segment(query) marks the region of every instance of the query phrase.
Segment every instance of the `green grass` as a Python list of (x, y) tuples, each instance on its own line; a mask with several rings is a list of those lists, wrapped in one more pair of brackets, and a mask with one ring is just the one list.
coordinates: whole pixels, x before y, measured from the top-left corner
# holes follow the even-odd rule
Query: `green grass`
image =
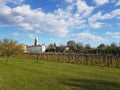
[(120, 90), (120, 69), (103, 67), (95, 66), (82, 65), (70, 64), (65, 63), (51, 62), (41, 61), (37, 63), (36, 61), (32, 60), (23, 59), (17, 58), (10, 58), (8, 64), (5, 63), (5, 59), (4, 58), (0, 58), (0, 90)]

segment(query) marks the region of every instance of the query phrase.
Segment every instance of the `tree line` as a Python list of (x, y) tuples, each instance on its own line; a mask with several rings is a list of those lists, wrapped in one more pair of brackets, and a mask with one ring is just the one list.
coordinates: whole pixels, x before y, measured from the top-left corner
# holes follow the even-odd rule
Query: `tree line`
[(95, 47), (91, 47), (91, 45), (89, 43), (84, 45), (83, 43), (76, 43), (75, 41), (71, 40), (67, 42), (66, 46), (62, 45), (58, 46), (54, 43), (53, 44), (49, 44), (47, 49), (46, 52), (61, 52), (72, 53), (76, 53), (91, 54), (120, 54), (120, 44), (115, 43), (117, 42), (113, 42), (109, 45), (106, 45), (102, 43), (103, 44), (98, 45), (95, 49)]
[[(89, 43), (84, 45), (83, 43), (76, 43), (75, 41), (71, 40), (69, 41), (68, 41), (66, 45), (61, 45), (57, 46), (56, 43), (50, 44), (48, 46), (46, 50), (46, 52), (53, 52), (68, 53), (76, 53), (91, 54), (113, 54), (117, 55), (115, 54), (120, 54), (120, 43), (118, 44), (115, 42), (114, 42), (109, 45), (102, 44), (98, 45), (95, 49), (95, 47), (91, 47), (91, 45)], [(25, 49), (24, 47), (25, 45), (17, 43), (19, 42), (12, 39), (5, 38), (2, 40), (0, 40), (0, 55), (8, 57), (15, 54), (23, 53)]]

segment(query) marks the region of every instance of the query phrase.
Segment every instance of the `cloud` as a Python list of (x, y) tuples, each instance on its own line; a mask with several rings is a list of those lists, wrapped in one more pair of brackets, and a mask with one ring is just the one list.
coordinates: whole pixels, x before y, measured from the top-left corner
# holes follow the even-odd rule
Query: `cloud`
[(91, 34), (92, 33), (86, 32), (81, 32), (83, 33), (71, 34), (69, 37), (79, 41), (83, 40), (81, 41), (89, 41), (96, 42), (107, 41), (105, 39), (99, 36)]
[(60, 36), (65, 36), (68, 32), (67, 28), (67, 24), (65, 20), (60, 18), (61, 19), (58, 19), (55, 17), (56, 15), (49, 13), (50, 14), (46, 14), (39, 9), (32, 10), (29, 5), (25, 5), (14, 7), (16, 8), (11, 8), (5, 5), (1, 6), (0, 5), (1, 10), (0, 11), (3, 10), (3, 11), (0, 15), (0, 20), (1, 18), (0, 24), (3, 25), (7, 25), (16, 27), (29, 31), (38, 32), (42, 32), (49, 33)]
[(116, 0), (111, 0), (111, 3), (116, 3), (118, 1)]
[(112, 38), (116, 39), (120, 39), (120, 36), (112, 36)]
[(65, 0), (66, 2), (71, 3), (74, 1), (72, 0)]
[(105, 20), (109, 20), (114, 18), (115, 19), (120, 19), (120, 9), (116, 9), (114, 10), (109, 13), (107, 13), (103, 14), (102, 11), (100, 11), (92, 15), (90, 15), (92, 16), (88, 18), (89, 27), (94, 28), (101, 28), (105, 23), (104, 22)]
[(111, 13), (107, 13), (103, 14), (102, 11), (100, 11), (94, 14), (89, 18), (88, 17), (89, 22), (95, 22), (99, 20), (104, 20), (111, 19), (116, 16), (114, 12), (116, 12), (116, 10), (112, 11)]
[[(81, 18), (80, 14), (83, 14), (83, 16), (89, 15), (92, 11), (92, 7), (89, 7), (85, 2), (81, 1), (77, 1), (75, 5), (78, 7), (77, 9), (78, 9), (75, 14), (72, 14), (72, 13), (74, 6), (74, 5), (70, 5), (64, 10), (60, 8), (51, 13), (44, 13), (40, 8), (36, 9), (31, 9), (30, 5), (23, 5), (17, 6), (12, 8), (8, 6), (7, 5), (2, 3), (0, 6), (0, 11), (2, 11), (0, 15), (0, 20), (1, 18), (0, 25), (3, 26), (11, 26), (16, 27), (29, 31), (40, 33), (48, 33), (59, 36), (63, 37), (67, 35), (69, 33), (69, 29), (70, 27), (79, 28), (83, 27), (85, 22), (86, 22), (85, 20)], [(6, 1), (12, 2), (15, 0), (7, 0)], [(84, 6), (84, 8), (82, 9), (80, 9), (80, 8)], [(79, 3), (81, 5), (79, 8)]]
[(100, 28), (105, 24), (100, 22), (96, 22), (94, 23), (90, 23), (90, 27), (93, 28), (98, 29), (96, 28)]
[(111, 13), (112, 16), (118, 18), (120, 17), (120, 9), (115, 9), (117, 10), (113, 10)]
[(14, 31), (12, 35), (15, 36), (25, 37), (34, 39), (35, 38), (34, 34), (22, 34), (15, 32)]
[(119, 2), (116, 2), (115, 6), (120, 6), (120, 0), (117, 1)]
[(15, 5), (21, 4), (25, 1), (23, 0), (1, 0), (0, 3), (12, 3), (17, 4)]
[[(90, 28), (100, 28), (105, 24), (104, 21), (105, 20), (114, 18), (119, 19), (120, 15), (120, 9), (118, 9), (114, 10), (109, 13), (104, 13), (103, 15), (102, 11), (96, 12), (98, 13), (93, 14), (93, 12), (95, 8), (94, 6), (90, 6), (83, 0), (66, 0), (66, 2), (69, 2), (68, 6), (65, 7), (67, 8), (61, 9), (63, 8), (59, 8), (52, 12), (46, 13), (40, 8), (35, 9), (31, 9), (30, 5), (24, 4), (20, 4), (24, 2), (24, 0), (2, 0), (0, 4), (0, 26), (10, 26), (19, 28), (25, 30), (29, 32), (49, 34), (58, 36), (63, 37), (67, 36), (71, 32), (70, 29), (78, 29), (80, 30), (84, 28), (85, 29), (89, 27)], [(107, 1), (109, 0), (96, 0), (96, 2), (104, 4), (109, 2)], [(9, 3), (8, 2), (16, 4), (19, 4), (21, 5), (15, 5), (15, 7), (12, 7), (12, 8), (5, 3)]]
[(22, 36), (34, 39), (35, 38), (33, 34), (23, 34)]
[(90, 15), (92, 12), (94, 8), (95, 7), (89, 6), (87, 5), (85, 1), (79, 0), (77, 0), (76, 4), (78, 12), (79, 13), (83, 16), (85, 17), (86, 16)]
[(105, 24), (101, 21), (99, 20), (105, 20), (111, 17), (109, 14), (102, 15), (102, 12), (100, 10), (98, 13), (94, 14), (89, 18), (88, 17), (89, 27), (94, 28), (100, 28)]
[(106, 32), (106, 35), (108, 35), (112, 37), (114, 39), (120, 39), (120, 32)]
[(120, 32), (106, 32), (106, 35), (120, 35)]
[(66, 8), (69, 10), (73, 10), (73, 12), (74, 12), (76, 8), (76, 13), (80, 14), (81, 16), (85, 17), (90, 15), (94, 9), (94, 7), (92, 6), (87, 5), (87, 3), (83, 0), (64, 0), (68, 3), (70, 3), (68, 7)]
[(105, 4), (109, 2), (109, 0), (94, 0), (94, 1), (97, 5), (101, 5)]

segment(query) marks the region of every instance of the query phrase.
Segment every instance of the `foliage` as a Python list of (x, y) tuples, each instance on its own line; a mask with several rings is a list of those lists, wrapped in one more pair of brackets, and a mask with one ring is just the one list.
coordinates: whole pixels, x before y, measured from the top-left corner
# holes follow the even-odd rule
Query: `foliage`
[(97, 52), (102, 54), (106, 53), (105, 52), (106, 47), (105, 44), (100, 44), (97, 48)]
[(76, 52), (77, 50), (75, 41), (71, 40), (67, 42), (67, 46), (69, 47), (69, 51), (72, 52)]
[(8, 59), (9, 57), (9, 56), (21, 53), (23, 53), (24, 49), (24, 46), (22, 44), (18, 44), (18, 42), (7, 38), (6, 38), (2, 40), (0, 40), (0, 51), (1, 55), (6, 56)]
[[(85, 53), (94, 54), (112, 54), (117, 55), (115, 54), (120, 54), (120, 44), (118, 44), (115, 42), (111, 43), (110, 45), (106, 45), (103, 43), (99, 45), (95, 48), (96, 47), (91, 47), (91, 46), (88, 42), (85, 46), (84, 44), (80, 42), (76, 43), (75, 41), (71, 40), (67, 42), (67, 47), (66, 45), (62, 45), (58, 46), (55, 44), (50, 44), (48, 47), (47, 51), (56, 52), (60, 52), (75, 53), (82, 53), (87, 54)], [(66, 52), (66, 48), (70, 48), (67, 50)]]
[(49, 44), (47, 49), (46, 52), (55, 52), (56, 50), (56, 44), (55, 43), (53, 44)]
[(58, 47), (56, 47), (56, 52), (64, 52), (65, 51), (65, 47), (62, 45)]
[(84, 47), (83, 43), (78, 43), (76, 44), (77, 48), (77, 52), (82, 53), (84, 52)]

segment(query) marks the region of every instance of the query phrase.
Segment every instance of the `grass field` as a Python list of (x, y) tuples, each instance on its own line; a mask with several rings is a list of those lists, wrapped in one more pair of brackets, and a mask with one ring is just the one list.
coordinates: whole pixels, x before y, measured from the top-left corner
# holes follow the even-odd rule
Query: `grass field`
[(37, 62), (33, 60), (22, 59), (18, 58), (10, 58), (8, 64), (5, 63), (5, 58), (0, 58), (0, 90), (120, 90), (120, 69), (113, 68), (109, 68), (96, 66), (80, 65), (63, 63), (53, 62), (49, 62), (43, 61)]

